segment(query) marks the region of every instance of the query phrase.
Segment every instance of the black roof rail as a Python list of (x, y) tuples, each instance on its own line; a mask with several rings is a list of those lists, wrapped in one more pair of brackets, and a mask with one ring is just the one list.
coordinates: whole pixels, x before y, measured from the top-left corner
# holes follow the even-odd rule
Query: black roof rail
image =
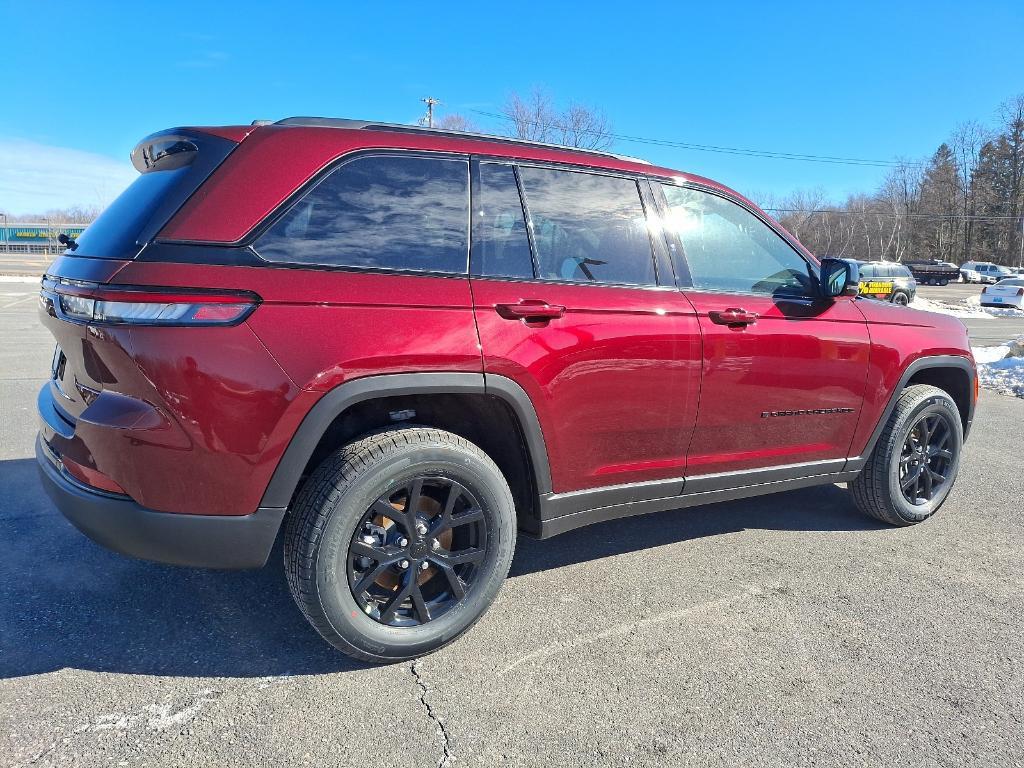
[[(650, 161), (630, 156), (593, 149), (588, 149), (482, 133), (432, 128), (420, 126), (378, 122), (344, 118), (306, 117), (289, 117), (272, 123), (275, 125), (336, 128), (354, 130), (371, 130), (416, 133), (423, 133), (433, 135), (467, 138), (505, 144), (573, 151), (649, 165)], [(267, 121), (254, 121), (254, 124), (267, 124)]]

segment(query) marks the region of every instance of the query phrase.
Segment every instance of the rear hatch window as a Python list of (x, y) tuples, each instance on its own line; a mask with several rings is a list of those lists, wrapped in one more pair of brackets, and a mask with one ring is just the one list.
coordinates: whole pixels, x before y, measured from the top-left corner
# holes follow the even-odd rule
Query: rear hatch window
[(238, 143), (230, 140), (193, 130), (173, 129), (145, 138), (132, 153), (132, 161), (140, 175), (77, 239), (77, 247), (71, 252), (75, 256), (131, 260), (209, 176)]

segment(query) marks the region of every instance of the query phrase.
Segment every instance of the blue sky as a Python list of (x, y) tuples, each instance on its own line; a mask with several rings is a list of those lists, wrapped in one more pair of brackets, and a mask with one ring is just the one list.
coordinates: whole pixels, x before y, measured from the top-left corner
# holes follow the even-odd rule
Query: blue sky
[[(962, 120), (989, 120), (1000, 102), (1024, 89), (1024, 6), (1022, 2), (595, 3), (576, 5), (545, 3), (368, 3), (90, 2), (0, 1), (4, 38), (0, 50), (0, 212), (24, 213), (69, 205), (107, 203), (133, 176), (127, 157), (135, 142), (149, 132), (176, 125), (248, 123), (253, 119), (313, 114), (411, 122), (421, 114), (420, 98), (430, 94), (444, 101), (439, 113), (461, 112), (486, 130), (500, 131), (502, 124), (472, 111), (496, 112), (510, 93), (544, 86), (559, 102), (574, 100), (602, 108), (620, 134), (774, 151), (885, 159), (928, 156)], [(784, 194), (796, 188), (822, 187), (832, 197), (875, 188), (885, 169), (750, 158), (618, 141), (615, 150), (712, 177), (751, 195)]]

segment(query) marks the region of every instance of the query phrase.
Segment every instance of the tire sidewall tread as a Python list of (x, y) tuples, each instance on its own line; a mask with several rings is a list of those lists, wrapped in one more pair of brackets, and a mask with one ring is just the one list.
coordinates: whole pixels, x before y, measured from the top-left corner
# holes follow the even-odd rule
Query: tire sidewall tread
[[(891, 525), (906, 526), (922, 522), (935, 514), (947, 499), (956, 481), (963, 444), (962, 424), (957, 406), (947, 392), (931, 385), (915, 384), (903, 389), (889, 419), (862, 471), (849, 485), (857, 507), (867, 514)], [(900, 453), (907, 434), (919, 417), (928, 410), (946, 409), (953, 429), (954, 456), (950, 471), (953, 476), (942, 496), (923, 506), (913, 505), (903, 497), (899, 484), (897, 467)]]
[[(463, 438), (442, 430), (425, 427), (410, 427), (374, 432), (343, 446), (326, 458), (308, 478), (296, 498), (287, 526), (284, 551), (285, 567), (291, 593), (307, 619), (328, 642), (351, 656), (376, 663), (409, 660), (449, 644), (470, 628), (493, 602), (510, 566), (516, 538), (515, 510), (511, 492), (498, 467), (481, 449)], [(412, 474), (431, 474), (450, 477), (465, 485), (477, 498), (487, 517), (487, 552), (483, 572), (478, 575), (466, 597), (442, 616), (420, 627), (402, 628), (383, 625), (361, 612), (349, 586), (346, 571), (336, 571), (336, 562), (343, 560), (356, 525), (371, 503), (397, 481)]]

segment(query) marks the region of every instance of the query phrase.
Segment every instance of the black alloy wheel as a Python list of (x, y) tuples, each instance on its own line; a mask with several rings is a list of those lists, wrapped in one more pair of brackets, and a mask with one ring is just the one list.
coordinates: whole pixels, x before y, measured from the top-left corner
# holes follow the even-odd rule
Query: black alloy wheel
[(486, 555), (487, 537), (486, 519), (478, 501), (469, 490), (454, 480), (441, 476), (419, 476), (399, 482), (373, 502), (356, 527), (347, 552), (347, 570), (349, 586), (357, 603), (366, 615), (383, 624), (395, 627), (409, 627), (425, 624), (442, 616), (462, 601), (472, 589)]
[(953, 427), (947, 414), (934, 412), (922, 416), (910, 430), (903, 445), (899, 461), (899, 482), (904, 498), (913, 505), (924, 505), (943, 492), (952, 480), (950, 470), (954, 458), (953, 449)]

